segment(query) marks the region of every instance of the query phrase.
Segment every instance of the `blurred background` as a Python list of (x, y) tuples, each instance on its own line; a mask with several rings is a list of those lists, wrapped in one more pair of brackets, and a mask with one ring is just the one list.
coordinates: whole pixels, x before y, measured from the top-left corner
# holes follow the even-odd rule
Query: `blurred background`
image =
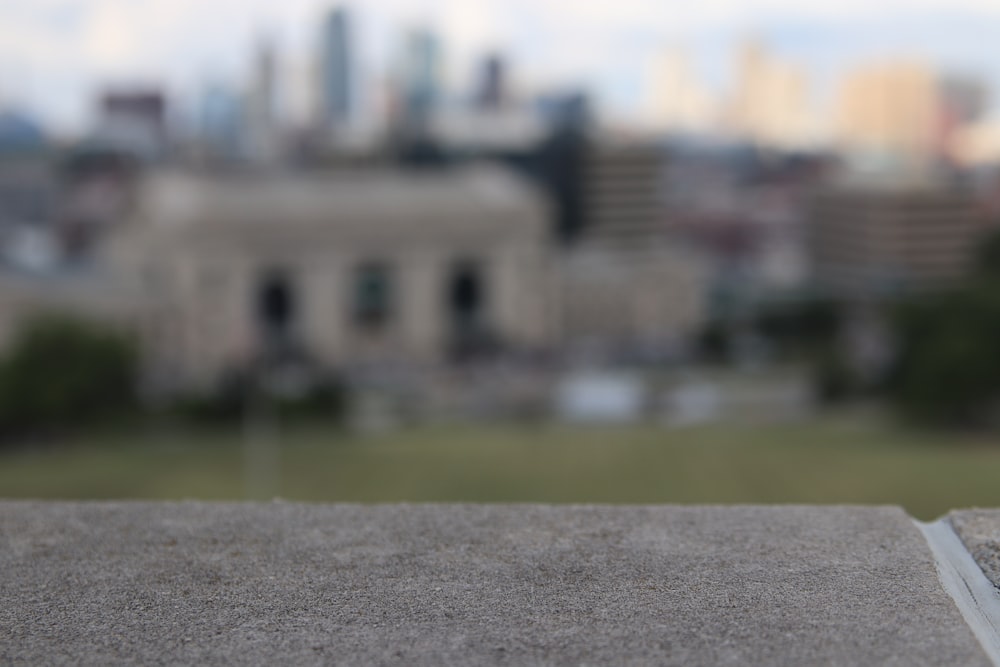
[(376, 0), (340, 4), (319, 0), (34, 0), (0, 5), (0, 497), (270, 499), (358, 501), (893, 503), (927, 519), (954, 507), (1000, 504), (1000, 96), (994, 37), (1000, 33), (1000, 6), (987, 0), (680, 1)]

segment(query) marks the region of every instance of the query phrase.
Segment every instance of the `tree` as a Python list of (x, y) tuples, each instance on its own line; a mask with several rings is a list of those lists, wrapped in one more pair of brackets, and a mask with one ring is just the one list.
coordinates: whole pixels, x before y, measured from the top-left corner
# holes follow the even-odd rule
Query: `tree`
[(979, 248), (976, 259), (976, 269), (977, 275), (981, 278), (989, 280), (996, 280), (1000, 279), (1000, 232), (994, 232), (988, 236)]
[(895, 365), (889, 384), (890, 396), (904, 413), (918, 420), (950, 425), (976, 426), (991, 422), (998, 416), (992, 413), (1000, 398), (1000, 317), (1000, 285), (993, 281), (982, 281), (938, 296), (904, 304), (897, 309), (895, 320), (896, 336), (899, 343)]
[(127, 337), (98, 325), (64, 316), (48, 315), (31, 321), (20, 331), (0, 365), (0, 431), (5, 434), (46, 433), (92, 424), (129, 413), (136, 407), (137, 356), (133, 345)]
[(969, 427), (1000, 424), (1000, 294), (1000, 232), (994, 232), (979, 245), (974, 270), (964, 283), (945, 293), (915, 299), (897, 306), (894, 321), (897, 355), (888, 386), (891, 398), (905, 414), (920, 421)]
[(841, 324), (842, 316), (840, 307), (834, 300), (813, 298), (801, 300), (769, 303), (763, 306), (755, 315), (755, 326), (759, 332), (783, 348), (811, 350), (824, 349), (829, 346), (835, 337)]
[(221, 383), (208, 394), (189, 394), (179, 397), (173, 406), (174, 415), (194, 423), (224, 425), (234, 425), (246, 418), (248, 409), (262, 402), (277, 417), (291, 421), (302, 420), (320, 420), (330, 423), (341, 423), (347, 412), (349, 399), (347, 387), (339, 376), (331, 371), (314, 373), (301, 393), (291, 396), (282, 396), (262, 386), (260, 377), (246, 370), (233, 369), (225, 375)]

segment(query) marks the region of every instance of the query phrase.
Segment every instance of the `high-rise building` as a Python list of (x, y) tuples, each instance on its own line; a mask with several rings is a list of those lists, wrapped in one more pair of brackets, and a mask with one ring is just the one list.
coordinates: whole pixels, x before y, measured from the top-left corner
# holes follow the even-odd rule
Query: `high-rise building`
[(577, 89), (547, 91), (535, 100), (535, 110), (544, 122), (557, 132), (585, 132), (593, 120), (594, 115), (591, 101), (587, 92)]
[(988, 109), (990, 96), (988, 88), (984, 82), (972, 76), (967, 76), (956, 74), (947, 74), (940, 78), (939, 87), (942, 107), (950, 120), (962, 125), (969, 124), (980, 120)]
[(972, 194), (939, 187), (901, 185), (895, 186), (845, 186), (816, 193), (809, 209), (810, 251), (815, 279), (820, 288), (841, 297), (886, 297), (906, 290), (940, 286), (963, 276), (971, 267), (976, 246), (990, 228), (990, 218)]
[(247, 104), (246, 142), (249, 158), (255, 162), (271, 162), (278, 156), (278, 135), (276, 105), (277, 70), (275, 50), (271, 43), (263, 40), (258, 48)]
[(937, 153), (948, 160), (959, 161), (963, 158), (960, 147), (955, 145), (967, 135), (966, 130), (977, 125), (982, 119), (988, 108), (989, 97), (986, 85), (981, 81), (973, 77), (950, 74), (942, 77), (939, 83), (939, 116), (937, 126)]
[(1000, 163), (1000, 118), (991, 117), (959, 128), (951, 139), (949, 148), (950, 154), (956, 161), (965, 166), (994, 166)]
[(355, 109), (354, 90), (354, 77), (351, 36), (351, 20), (346, 8), (337, 8), (330, 12), (323, 23), (319, 63), (319, 93), (322, 121), (323, 125), (328, 128), (349, 124)]
[(665, 52), (654, 62), (650, 72), (648, 109), (647, 113), (649, 125), (656, 130), (685, 134), (697, 134), (711, 131), (716, 114), (711, 96), (696, 78), (683, 51), (675, 48)]
[(208, 86), (202, 92), (199, 111), (199, 133), (203, 151), (212, 158), (231, 159), (239, 157), (241, 152), (241, 134), (243, 118), (243, 111), (239, 94), (222, 84), (216, 83)]
[(428, 28), (416, 28), (407, 35), (404, 50), (401, 75), (401, 82), (405, 119), (410, 124), (420, 126), (426, 125), (441, 100), (442, 59), (440, 42), (435, 34)]
[(811, 103), (809, 82), (805, 72), (794, 65), (773, 56), (760, 43), (750, 42), (743, 45), (738, 57), (736, 86), (729, 111), (730, 130), (739, 138), (762, 145), (783, 148), (797, 148), (815, 143), (817, 128)]
[(493, 110), (502, 107), (507, 97), (506, 84), (506, 67), (503, 58), (498, 54), (494, 53), (484, 58), (481, 67), (475, 98), (476, 105), (482, 109)]
[(835, 125), (836, 140), (842, 149), (870, 154), (889, 159), (901, 166), (920, 170), (931, 158), (938, 143), (940, 115), (940, 89), (934, 73), (926, 66), (917, 62), (890, 61), (868, 64), (850, 72), (843, 80), (840, 88)]
[(583, 181), (584, 187), (584, 217), (585, 233), (590, 237), (623, 239), (628, 238), (644, 239), (662, 230), (662, 181), (666, 163), (664, 151), (660, 146), (650, 143), (620, 143), (608, 140), (592, 142), (585, 152)]
[(0, 156), (17, 155), (42, 152), (47, 147), (47, 138), (42, 128), (33, 117), (13, 110), (0, 108)]

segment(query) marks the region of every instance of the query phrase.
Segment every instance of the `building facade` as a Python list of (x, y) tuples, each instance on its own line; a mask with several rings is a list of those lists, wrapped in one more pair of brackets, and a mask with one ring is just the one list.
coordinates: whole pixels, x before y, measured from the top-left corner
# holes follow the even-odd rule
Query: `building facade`
[(537, 349), (552, 344), (554, 331), (548, 278), (547, 203), (531, 189), (505, 172), (476, 168), (441, 174), (387, 172), (300, 176), (160, 176), (147, 183), (137, 220), (109, 247), (110, 259), (124, 280), (141, 285), (146, 298), (136, 320), (154, 381), (161, 388), (211, 387), (224, 373), (269, 358), (342, 369), (374, 365), (407, 366), (435, 365), (456, 356), (500, 349)]
[(869, 64), (850, 72), (843, 81), (838, 92), (834, 133), (837, 146), (844, 150), (867, 154), (891, 161), (900, 167), (918, 171), (924, 169), (935, 154), (940, 118), (940, 104), (938, 83), (934, 71), (920, 62), (890, 61)]
[(663, 179), (666, 163), (665, 150), (657, 144), (645, 142), (621, 142), (605, 140), (591, 142), (584, 152), (582, 181), (583, 189), (584, 227), (588, 236), (615, 238), (645, 236), (663, 230)]
[(825, 292), (844, 297), (882, 297), (908, 290), (941, 286), (960, 278), (971, 269), (976, 246), (993, 225), (991, 218), (979, 201), (970, 193), (935, 187), (886, 186), (880, 187), (834, 187), (815, 194), (810, 204), (808, 215), (809, 244), (815, 282)]
[(729, 128), (736, 138), (762, 146), (784, 149), (799, 149), (815, 145), (817, 138), (815, 111), (812, 104), (810, 82), (806, 72), (793, 64), (773, 55), (759, 43), (752, 42), (742, 45), (738, 57), (735, 89), (727, 111)]
[(706, 264), (698, 256), (680, 251), (661, 237), (649, 236), (642, 239), (602, 239), (581, 242), (558, 257), (554, 275), (560, 344), (567, 355), (583, 354), (587, 361), (641, 362), (673, 359), (684, 353), (684, 347), (704, 322), (706, 317), (704, 293), (707, 280)]

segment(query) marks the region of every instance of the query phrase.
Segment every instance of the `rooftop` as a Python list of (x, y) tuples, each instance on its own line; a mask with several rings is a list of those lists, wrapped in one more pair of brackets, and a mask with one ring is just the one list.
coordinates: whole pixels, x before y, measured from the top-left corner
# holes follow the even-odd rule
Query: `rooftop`
[(212, 173), (198, 174), (167, 171), (150, 176), (143, 187), (142, 218), (153, 226), (174, 229), (194, 226), (215, 228), (234, 226), (243, 233), (259, 225), (303, 228), (405, 224), (425, 226), (427, 222), (442, 219), (449, 222), (457, 219), (467, 226), (479, 226), (498, 220), (507, 225), (522, 222), (527, 211), (528, 223), (542, 225), (546, 205), (540, 193), (515, 175), (499, 167), (476, 166), (436, 170), (408, 170), (377, 168), (299, 174), (262, 172), (223, 174)]

